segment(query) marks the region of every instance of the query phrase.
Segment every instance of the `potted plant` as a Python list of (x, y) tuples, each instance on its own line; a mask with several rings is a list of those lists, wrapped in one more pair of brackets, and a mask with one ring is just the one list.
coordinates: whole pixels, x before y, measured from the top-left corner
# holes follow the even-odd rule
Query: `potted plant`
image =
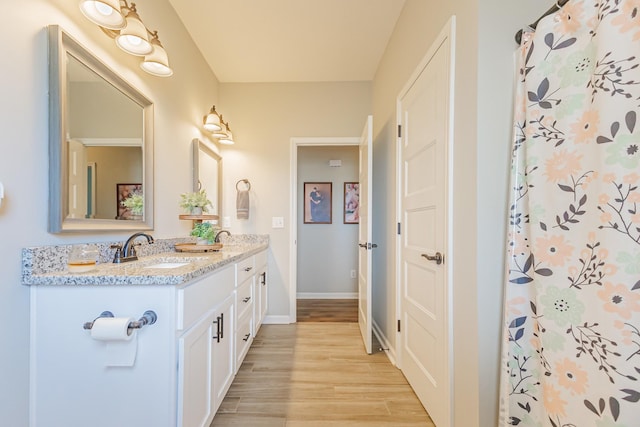
[(142, 216), (144, 207), (144, 197), (142, 193), (138, 192), (133, 192), (131, 195), (121, 202), (122, 206), (123, 206), (129, 209), (132, 215), (137, 216)]
[(213, 207), (212, 202), (208, 198), (206, 194), (206, 190), (203, 189), (197, 192), (187, 193), (181, 194), (180, 206), (187, 211), (192, 215), (200, 215), (209, 211), (209, 207)]
[(206, 222), (199, 223), (195, 223), (190, 235), (197, 238), (197, 244), (212, 244), (215, 238), (215, 236), (218, 230), (213, 224)]

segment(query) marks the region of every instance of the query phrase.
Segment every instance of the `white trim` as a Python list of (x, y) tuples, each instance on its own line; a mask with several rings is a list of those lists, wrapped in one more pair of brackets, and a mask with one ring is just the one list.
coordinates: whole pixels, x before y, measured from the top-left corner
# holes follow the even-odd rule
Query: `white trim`
[(354, 299), (358, 299), (358, 292), (335, 292), (333, 293), (297, 293), (297, 299)]
[(394, 366), (398, 367), (397, 362), (397, 358), (395, 348), (391, 346), (390, 342), (384, 334), (383, 330), (379, 326), (372, 318), (372, 326), (373, 332), (380, 344), (382, 348), (385, 352), (389, 360)]
[(265, 324), (287, 324), (291, 323), (289, 319), (289, 316), (275, 315), (269, 315), (265, 316), (262, 322), (263, 326)]
[(73, 138), (80, 142), (85, 146), (110, 146), (133, 147), (142, 147), (143, 142), (141, 138)]
[(290, 192), (290, 208), (291, 216), (289, 262), (290, 260), (289, 279), (290, 286), (289, 291), (290, 300), (289, 309), (289, 323), (295, 323), (297, 310), (296, 298), (297, 292), (297, 229), (298, 225), (297, 210), (297, 155), (298, 147), (305, 146), (358, 146), (360, 139), (359, 137), (292, 137), (290, 140), (290, 181), (291, 185)]

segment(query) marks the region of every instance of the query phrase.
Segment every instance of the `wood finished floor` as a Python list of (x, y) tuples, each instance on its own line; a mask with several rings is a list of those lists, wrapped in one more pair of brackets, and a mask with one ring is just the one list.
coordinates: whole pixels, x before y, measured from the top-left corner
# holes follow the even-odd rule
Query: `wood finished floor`
[(393, 427), (412, 426), (435, 427), (401, 372), (390, 363), (386, 355), (378, 350), (380, 345), (374, 345), (374, 354), (368, 356), (364, 350), (358, 324), (351, 322), (303, 322), (289, 325), (262, 325), (229, 391), (210, 427), (234, 426), (253, 427), (336, 427), (340, 426)]
[(297, 322), (358, 322), (358, 299), (297, 299)]

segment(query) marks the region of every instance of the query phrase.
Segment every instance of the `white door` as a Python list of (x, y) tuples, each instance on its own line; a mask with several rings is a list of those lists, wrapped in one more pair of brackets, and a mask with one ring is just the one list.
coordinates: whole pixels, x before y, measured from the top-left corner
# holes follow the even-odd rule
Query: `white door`
[(372, 339), (371, 298), (372, 293), (371, 284), (371, 263), (373, 243), (371, 241), (372, 232), (371, 209), (372, 198), (371, 193), (372, 151), (372, 116), (368, 116), (359, 144), (359, 230), (358, 283), (359, 293), (358, 314), (359, 324), (367, 353), (372, 353)]
[(451, 21), (440, 35), (398, 98), (400, 181), (399, 195), (401, 228), (399, 249), (400, 313), (400, 325), (401, 369), (433, 420), (437, 427), (447, 427), (451, 425), (450, 327), (449, 290), (446, 266), (448, 250), (447, 245), (448, 156), (452, 119), (452, 88), (453, 79), (451, 74), (453, 21)]
[(68, 177), (69, 181), (69, 208), (68, 218), (84, 218), (87, 211), (87, 172), (86, 147), (80, 142), (72, 139), (68, 141), (68, 149), (69, 157), (68, 161), (69, 171)]

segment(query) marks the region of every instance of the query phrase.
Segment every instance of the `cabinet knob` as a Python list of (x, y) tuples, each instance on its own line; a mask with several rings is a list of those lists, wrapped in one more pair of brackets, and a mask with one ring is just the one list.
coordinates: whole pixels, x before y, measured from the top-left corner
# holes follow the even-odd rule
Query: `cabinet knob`
[(250, 334), (246, 334), (242, 340), (245, 341), (245, 342), (249, 340), (250, 336)]
[(248, 271), (252, 270), (252, 267), (247, 267), (243, 270), (246, 272), (250, 272)]
[(252, 297), (247, 297), (242, 300), (245, 304), (246, 303), (249, 302), (251, 298)]

